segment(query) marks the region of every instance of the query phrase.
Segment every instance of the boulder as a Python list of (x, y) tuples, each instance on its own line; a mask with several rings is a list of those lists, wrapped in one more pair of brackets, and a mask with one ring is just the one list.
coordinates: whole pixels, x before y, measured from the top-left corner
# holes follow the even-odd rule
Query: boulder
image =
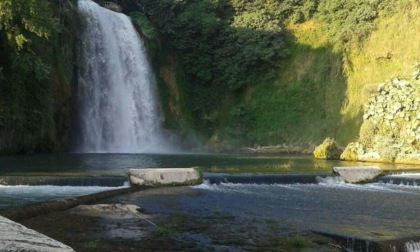
[(322, 144), (315, 148), (313, 152), (314, 158), (319, 159), (324, 159), (328, 160), (333, 159), (340, 159), (340, 155), (342, 154), (342, 151), (338, 146), (334, 139), (328, 138), (326, 138)]
[(130, 169), (128, 173), (129, 179), (132, 186), (168, 186), (191, 185), (196, 185), (202, 183), (202, 174), (199, 168), (143, 168), (141, 169)]
[(358, 159), (358, 153), (362, 150), (361, 152), (363, 152), (363, 150), (358, 147), (359, 143), (353, 143), (353, 142), (348, 145), (340, 156), (341, 161), (342, 160), (349, 161), (357, 161)]
[(347, 183), (364, 183), (373, 181), (376, 177), (382, 174), (382, 170), (378, 167), (374, 166), (354, 166), (352, 167), (334, 167), (333, 170), (339, 174), (343, 180)]
[(381, 156), (376, 152), (368, 152), (361, 155), (359, 155), (358, 160), (368, 162), (375, 162), (382, 161), (381, 158)]
[(0, 228), (1, 232), (0, 239), (0, 251), (26, 251), (49, 252), (74, 252), (74, 250), (68, 246), (42, 234), (35, 231), (27, 228), (22, 225), (0, 216)]
[(396, 163), (407, 164), (415, 164), (420, 165), (420, 153), (416, 154), (402, 154), (398, 155), (396, 159), (395, 160)]

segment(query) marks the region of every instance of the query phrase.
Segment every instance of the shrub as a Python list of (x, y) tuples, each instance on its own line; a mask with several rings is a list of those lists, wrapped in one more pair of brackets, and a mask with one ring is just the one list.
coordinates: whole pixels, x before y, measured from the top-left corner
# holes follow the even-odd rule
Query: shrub
[(375, 27), (373, 22), (376, 18), (378, 14), (379, 1), (342, 0), (326, 0), (320, 2), (318, 9), (320, 18), (329, 25), (328, 33), (333, 40), (335, 42), (339, 45), (344, 46), (350, 42), (359, 42), (366, 38)]
[(309, 245), (309, 241), (306, 238), (302, 236), (297, 234), (297, 235), (292, 236), (289, 240), (290, 245), (291, 245), (296, 248), (304, 248), (308, 246)]

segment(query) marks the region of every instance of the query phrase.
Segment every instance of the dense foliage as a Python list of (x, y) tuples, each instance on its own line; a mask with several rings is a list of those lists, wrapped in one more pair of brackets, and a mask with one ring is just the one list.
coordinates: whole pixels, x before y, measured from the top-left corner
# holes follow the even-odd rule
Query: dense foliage
[[(315, 142), (328, 136), (342, 140), (335, 135), (340, 129), (348, 127), (348, 132), (354, 132), (361, 109), (356, 101), (355, 115), (343, 118), (343, 109), (351, 92), (357, 92), (346, 86), (352, 64), (348, 56), (355, 45), (362, 51), (363, 43), (376, 28), (376, 20), (386, 14), (402, 12), (406, 6), (418, 4), (418, 0), (283, 0), (116, 0), (132, 18), (135, 25), (146, 39), (148, 47), (161, 64), (169, 53), (175, 63), (176, 79), (186, 109), (181, 113), (192, 115), (191, 121), (196, 129), (208, 137), (221, 138), (231, 143), (244, 144), (273, 144), (298, 141)], [(46, 1), (24, 0), (1, 0), (0, 8), (0, 152), (10, 152), (55, 149), (68, 145), (67, 136), (70, 123), (70, 104), (71, 89), (76, 81), (72, 80), (75, 63), (74, 45), (79, 25), (74, 0), (50, 0)], [(388, 50), (378, 54), (389, 61)], [(347, 140), (353, 136), (348, 133)]]
[(344, 0), (326, 0), (320, 2), (318, 9), (320, 18), (328, 25), (328, 31), (333, 41), (339, 45), (342, 45), (353, 40), (360, 41), (367, 37), (374, 28), (373, 20), (377, 17), (379, 4), (384, 1), (378, 0), (369, 1), (357, 0), (350, 1)]
[[(182, 54), (182, 61), (184, 68), (192, 83), (204, 86), (213, 86), (217, 89), (237, 90), (251, 81), (247, 78), (243, 78), (251, 71), (257, 71), (275, 63), (277, 59), (282, 57), (286, 54), (280, 26), (275, 22), (263, 22), (272, 19), (269, 13), (265, 14), (261, 12), (234, 17), (234, 7), (227, 1), (190, 1), (186, 2), (172, 1), (162, 1), (161, 5), (153, 1), (142, 1), (147, 11), (146, 13), (171, 42)], [(162, 20), (161, 13), (171, 13), (165, 15)]]
[(62, 118), (56, 109), (62, 104), (55, 104), (62, 99), (59, 92), (63, 89), (54, 85), (65, 84), (63, 79), (69, 76), (72, 72), (63, 68), (73, 60), (67, 58), (72, 52), (71, 40), (64, 36), (72, 34), (66, 34), (66, 25), (68, 25), (70, 13), (66, 12), (70, 3), (66, 1), (36, 1), (2, 0), (0, 6), (0, 59), (0, 151), (14, 152), (19, 151), (31, 151), (35, 149), (47, 149), (52, 148), (63, 125), (57, 125)]
[(192, 109), (197, 128), (205, 129), (212, 128), (222, 120), (223, 115), (217, 111), (223, 108), (222, 104), (240, 96), (247, 87), (258, 84), (262, 75), (267, 80), (273, 80), (280, 65), (280, 61), (289, 55), (286, 32), (283, 27), (286, 20), (301, 21), (311, 16), (316, 10), (316, 2), (300, 0), (288, 1), (245, 1), (211, 0), (179, 1), (165, 0), (161, 1), (139, 0), (133, 9), (141, 11), (155, 26), (160, 33), (179, 53), (182, 66), (187, 76), (188, 88), (188, 106)]
[[(380, 12), (394, 2), (389, 0), (364, 1), (360, 0), (291, 0), (283, 1), (261, 0), (252, 1), (240, 0), (197, 0), (185, 1), (163, 0), (159, 1), (147, 0), (121, 1), (144, 15), (156, 28), (167, 44), (169, 43), (179, 54), (180, 60), (187, 77), (187, 102), (192, 111), (197, 128), (211, 136), (221, 129), (233, 139), (238, 138), (248, 139), (252, 143), (263, 143), (270, 139), (274, 141), (295, 141), (297, 137), (291, 137), (296, 126), (309, 123), (312, 119), (321, 118), (328, 120), (328, 127), (339, 121), (330, 117), (338, 117), (340, 104), (331, 103), (323, 104), (327, 82), (337, 86), (337, 93), (344, 95), (338, 82), (344, 81), (343, 75), (334, 78), (330, 72), (340, 72), (341, 66), (328, 66), (328, 63), (339, 64), (341, 60), (340, 52), (351, 46), (360, 44), (375, 28), (374, 20), (378, 17)], [(317, 80), (311, 79), (312, 73), (300, 80), (291, 80), (294, 85), (284, 85), (283, 92), (269, 86), (281, 78), (284, 71), (293, 71), (287, 64), (291, 63), (289, 59), (303, 52), (307, 54), (308, 50), (298, 45), (296, 39), (287, 27), (291, 24), (304, 22), (311, 19), (323, 25), (322, 32), (328, 35), (330, 43), (328, 47), (316, 49), (314, 56), (329, 62), (317, 62), (310, 58), (314, 71), (321, 77)], [(333, 112), (327, 106), (337, 106)], [(308, 101), (317, 102), (311, 106)], [(336, 100), (344, 97), (337, 95)], [(271, 134), (279, 135), (274, 139)], [(319, 136), (312, 140), (318, 141)], [(315, 109), (319, 107), (325, 111)]]

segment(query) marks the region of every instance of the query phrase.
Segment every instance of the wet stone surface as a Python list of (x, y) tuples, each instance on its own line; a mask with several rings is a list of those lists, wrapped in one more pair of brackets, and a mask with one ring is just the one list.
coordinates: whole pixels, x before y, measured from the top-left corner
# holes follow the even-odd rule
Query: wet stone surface
[(71, 252), (74, 250), (68, 246), (50, 238), (40, 233), (22, 226), (22, 225), (0, 216), (0, 228), (1, 232), (0, 239), (0, 251), (27, 251), (50, 252), (56, 251), (59, 252)]

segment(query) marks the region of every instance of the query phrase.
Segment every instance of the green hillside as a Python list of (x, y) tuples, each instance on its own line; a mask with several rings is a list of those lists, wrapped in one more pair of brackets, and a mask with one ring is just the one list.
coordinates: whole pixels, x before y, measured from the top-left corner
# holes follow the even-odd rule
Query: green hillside
[[(181, 2), (165, 1), (157, 12), (149, 1), (143, 0), (139, 4), (165, 40), (177, 53), (178, 64), (183, 67), (186, 77), (182, 83), (186, 100), (184, 104), (192, 114), (191, 125), (207, 139), (210, 148), (229, 150), (239, 146), (273, 145), (281, 144), (311, 146), (318, 144), (326, 137), (333, 137), (343, 146), (357, 138), (362, 120), (363, 106), (378, 83), (394, 76), (405, 75), (419, 56), (419, 13), (417, 1), (318, 1), (287, 1), (280, 3), (272, 1), (198, 1)], [(273, 40), (278, 47), (269, 57), (258, 52), (272, 49)], [(197, 9), (201, 9), (202, 15), (189, 14)], [(241, 36), (245, 28), (247, 41)], [(165, 13), (164, 20), (160, 13)]]
[[(287, 28), (295, 38), (290, 57), (282, 63), (286, 66), (278, 71), (278, 76), (275, 82), (251, 88), (252, 92), (250, 104), (258, 118), (255, 129), (251, 130), (251, 135), (262, 136), (262, 144), (273, 144), (280, 142), (283, 138), (286, 142), (319, 143), (326, 137), (334, 137), (340, 144), (344, 145), (358, 137), (358, 129), (362, 122), (363, 105), (367, 102), (370, 93), (376, 89), (377, 84), (387, 79), (398, 76), (406, 76), (415, 70), (411, 67), (420, 55), (420, 44), (418, 39), (420, 35), (420, 14), (418, 4), (412, 0), (404, 3), (395, 4), (392, 10), (387, 9), (379, 10), (376, 18), (372, 21), (373, 29), (366, 38), (350, 41), (343, 45), (338, 42), (334, 42), (333, 37), (327, 35), (330, 26), (321, 21), (324, 19), (319, 16), (300, 24), (289, 25)], [(264, 137), (268, 138), (265, 142)]]
[[(174, 130), (186, 140), (194, 134), (211, 149), (232, 150), (246, 146), (285, 145), (315, 146), (327, 137), (335, 138), (342, 147), (358, 139), (359, 129), (363, 121), (363, 107), (380, 82), (398, 76), (406, 76), (415, 70), (411, 67), (420, 57), (420, 13), (418, 0), (318, 0), (294, 0), (282, 1), (260, 0), (251, 1), (237, 0), (119, 0), (124, 12), (132, 17), (134, 23), (145, 40), (155, 69), (165, 116), (165, 127)], [(43, 1), (33, 5), (15, 0), (4, 0), (0, 5), (0, 153), (66, 150), (70, 145), (72, 91), (77, 85), (74, 75), (77, 65), (77, 39), (80, 23), (75, 1)]]

